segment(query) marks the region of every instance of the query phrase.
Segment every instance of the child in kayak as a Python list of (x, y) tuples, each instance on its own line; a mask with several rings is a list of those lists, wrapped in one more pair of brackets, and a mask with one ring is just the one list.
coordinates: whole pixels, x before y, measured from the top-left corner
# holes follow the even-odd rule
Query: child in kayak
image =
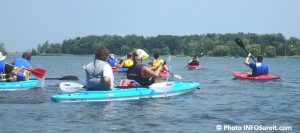
[(255, 63), (250, 63), (250, 60), (249, 62), (251, 55), (251, 53), (249, 53), (247, 57), (245, 59), (244, 63), (252, 69), (252, 76), (266, 75), (270, 72), (268, 72), (268, 68), (267, 64), (263, 63), (263, 59), (262, 55), (257, 56), (257, 62)]

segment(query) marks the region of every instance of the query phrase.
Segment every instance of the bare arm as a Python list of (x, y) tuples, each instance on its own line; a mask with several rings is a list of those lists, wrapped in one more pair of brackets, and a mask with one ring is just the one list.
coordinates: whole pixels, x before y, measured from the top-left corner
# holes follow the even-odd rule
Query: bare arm
[(110, 89), (111, 85), (111, 82), (109, 77), (105, 76), (104, 75), (105, 86), (106, 84), (106, 89)]
[(161, 66), (157, 67), (157, 68), (154, 72), (152, 69), (145, 66), (142, 68), (142, 77), (144, 78), (145, 77), (149, 77), (158, 78), (161, 70)]
[(245, 62), (244, 60), (245, 65), (249, 66), (250, 62), (249, 59), (250, 61), (251, 53), (249, 53), (247, 57), (245, 58)]

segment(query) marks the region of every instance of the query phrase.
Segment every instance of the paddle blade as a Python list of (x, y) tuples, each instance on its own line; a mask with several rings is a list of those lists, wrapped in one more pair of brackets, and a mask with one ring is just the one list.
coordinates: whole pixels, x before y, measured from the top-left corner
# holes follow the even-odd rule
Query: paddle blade
[(169, 91), (173, 88), (173, 82), (163, 82), (159, 83), (155, 83), (150, 86), (149, 87), (154, 90), (161, 93), (165, 93)]
[(245, 46), (240, 38), (236, 38), (235, 41), (237, 45), (244, 49), (245, 49)]
[(177, 79), (182, 79), (182, 77), (178, 75), (174, 75), (174, 78)]
[(205, 53), (201, 53), (199, 57), (202, 57), (204, 54)]
[(61, 84), (59, 85), (61, 90), (65, 92), (67, 92), (72, 93), (77, 91), (83, 88), (83, 85), (79, 83), (69, 82), (61, 82), (63, 83), (59, 83)]
[(34, 69), (31, 70), (27, 69), (25, 69), (31, 71), (33, 75), (39, 78), (43, 78), (46, 72), (46, 70), (38, 68)]

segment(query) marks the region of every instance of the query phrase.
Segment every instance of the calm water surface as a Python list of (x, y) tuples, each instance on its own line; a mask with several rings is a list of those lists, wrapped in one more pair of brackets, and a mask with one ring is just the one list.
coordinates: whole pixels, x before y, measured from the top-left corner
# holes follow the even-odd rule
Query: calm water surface
[[(300, 132), (300, 73), (299, 69), (300, 63), (300, 59), (266, 58), (265, 60), (269, 65), (271, 74), (280, 75), (282, 80), (276, 81), (256, 81), (234, 80), (231, 72), (235, 70), (248, 72), (250, 70), (243, 64), (244, 58), (226, 58), (204, 57), (201, 58), (202, 69), (198, 70), (194, 70), (190, 71), (184, 68), (185, 65), (189, 59), (188, 57), (172, 57), (170, 64), (172, 72), (183, 77), (182, 81), (196, 81), (200, 83), (200, 90), (196, 90), (194, 93), (172, 97), (157, 99), (151, 99), (128, 101), (123, 101), (92, 103), (60, 103), (52, 102), (49, 98), (53, 95), (61, 93), (58, 84), (62, 81), (54, 80), (45, 80), (46, 88), (32, 89), (24, 91), (0, 92), (0, 132), (7, 133), (29, 132), (54, 133), (62, 132), (67, 133), (75, 133), (79, 132), (90, 133), (100, 132), (103, 133), (109, 132), (132, 133), (157, 132), (180, 133), (217, 132), (216, 125), (222, 125), (241, 126), (245, 125), (290, 126), (293, 128), (291, 132)], [(67, 75), (74, 75), (80, 78), (78, 82), (84, 84), (84, 73), (82, 66), (92, 61), (93, 57), (89, 56), (33, 56), (32, 63), (35, 68), (42, 68), (47, 70), (45, 77), (50, 78), (58, 78)], [(115, 73), (115, 83), (119, 84), (120, 79), (125, 78), (124, 74)]]

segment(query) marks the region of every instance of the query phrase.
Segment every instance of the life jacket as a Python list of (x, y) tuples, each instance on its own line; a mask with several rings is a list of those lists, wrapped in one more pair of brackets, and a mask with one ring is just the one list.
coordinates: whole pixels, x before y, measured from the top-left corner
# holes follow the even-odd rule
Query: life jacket
[(152, 62), (152, 66), (157, 67), (165, 62), (164, 61), (164, 60), (159, 58), (158, 59), (154, 59)]
[(127, 72), (127, 79), (130, 79), (135, 81), (139, 83), (140, 85), (145, 86), (149, 86), (154, 83), (154, 79), (150, 77), (143, 78), (141, 74), (142, 72), (142, 67), (146, 65), (140, 64), (136, 64), (138, 65), (134, 65), (130, 67), (129, 68)]
[(87, 90), (106, 90), (103, 88), (106, 88), (105, 82), (103, 78), (103, 71), (104, 65), (105, 65), (108, 63), (101, 60), (94, 60), (96, 61), (92, 62), (85, 66), (86, 78), (86, 84)]
[[(23, 66), (28, 69), (31, 67), (30, 61), (28, 61), (28, 60), (21, 57), (16, 57), (15, 56), (13, 65), (17, 67), (19, 67)], [(18, 75), (17, 73), (17, 78), (20, 79), (28, 79), (30, 75), (30, 71), (22, 69)]]
[(5, 64), (6, 64), (5, 60), (1, 60), (3, 61), (0, 61), (0, 82), (11, 81), (13, 79), (10, 74), (5, 73)]
[(116, 62), (117, 64), (117, 60), (114, 58), (109, 57), (108, 62), (110, 65), (110, 66), (114, 67), (115, 65)]
[(199, 65), (199, 61), (197, 59), (193, 58), (191, 63), (188, 65), (192, 66), (195, 65)]
[(132, 59), (127, 59), (125, 60), (124, 61), (124, 66), (122, 67), (128, 68), (132, 66), (133, 64), (133, 63)]

